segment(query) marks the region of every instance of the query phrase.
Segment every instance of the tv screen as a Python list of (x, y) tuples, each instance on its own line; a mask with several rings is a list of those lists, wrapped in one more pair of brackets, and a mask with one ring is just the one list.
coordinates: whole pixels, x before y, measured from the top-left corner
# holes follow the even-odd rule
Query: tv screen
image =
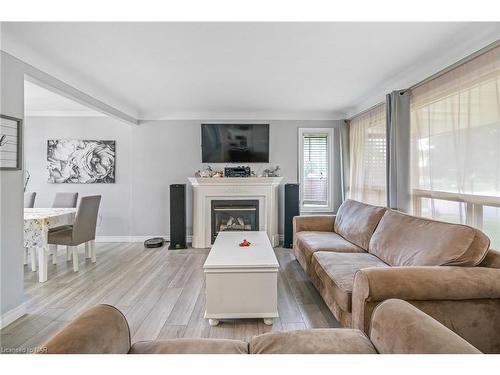
[(202, 132), (202, 162), (207, 163), (269, 163), (269, 124), (202, 124), (201, 128)]

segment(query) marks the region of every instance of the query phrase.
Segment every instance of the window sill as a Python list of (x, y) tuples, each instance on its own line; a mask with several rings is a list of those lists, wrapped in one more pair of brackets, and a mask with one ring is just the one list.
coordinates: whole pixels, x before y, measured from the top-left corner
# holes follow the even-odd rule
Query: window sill
[(301, 207), (300, 209), (300, 213), (303, 214), (322, 214), (333, 213), (333, 207), (320, 207), (316, 208), (308, 207)]

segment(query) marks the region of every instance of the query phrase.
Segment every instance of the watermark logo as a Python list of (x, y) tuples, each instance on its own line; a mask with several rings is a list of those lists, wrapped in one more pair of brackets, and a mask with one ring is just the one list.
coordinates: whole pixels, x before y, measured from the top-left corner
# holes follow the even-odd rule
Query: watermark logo
[(17, 347), (13, 348), (9, 347), (4, 347), (0, 346), (0, 354), (24, 354), (43, 353), (47, 353), (47, 347), (43, 346), (25, 347)]

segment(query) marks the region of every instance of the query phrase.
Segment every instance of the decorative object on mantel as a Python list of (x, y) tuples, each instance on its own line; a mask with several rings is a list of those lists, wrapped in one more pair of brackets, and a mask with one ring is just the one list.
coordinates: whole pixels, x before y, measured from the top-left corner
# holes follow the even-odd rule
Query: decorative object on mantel
[[(204, 178), (209, 178), (213, 176), (214, 173), (210, 165), (208, 165), (200, 172), (201, 171), (196, 172), (200, 175), (198, 176)], [(195, 175), (197, 174), (194, 175), (197, 177), (199, 177)]]
[(272, 168), (265, 169), (263, 172), (262, 177), (280, 177), (280, 172), (279, 174), (280, 168), (278, 164), (276, 167)]
[(22, 153), (22, 120), (18, 118), (13, 117), (1, 114), (0, 117), (0, 170), (20, 170), (22, 167), (21, 157)]
[(79, 183), (83, 184), (96, 183), (115, 183), (115, 152), (116, 148), (115, 141), (62, 139), (63, 140), (47, 140), (47, 167), (49, 175), (48, 183)]

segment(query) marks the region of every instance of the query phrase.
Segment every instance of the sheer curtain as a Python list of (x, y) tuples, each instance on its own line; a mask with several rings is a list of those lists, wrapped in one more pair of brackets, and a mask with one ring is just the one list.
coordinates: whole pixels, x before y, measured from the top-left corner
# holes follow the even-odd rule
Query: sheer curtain
[(386, 206), (386, 125), (385, 104), (381, 104), (365, 113), (351, 119), (349, 126), (350, 170), (350, 184), (349, 197), (353, 199), (376, 205)]
[(449, 221), (467, 223), (482, 227), (500, 245), (500, 216), (496, 198), (500, 197), (500, 47), (497, 47), (437, 78), (412, 90), (411, 96), (411, 184), (413, 191), (414, 213)]

